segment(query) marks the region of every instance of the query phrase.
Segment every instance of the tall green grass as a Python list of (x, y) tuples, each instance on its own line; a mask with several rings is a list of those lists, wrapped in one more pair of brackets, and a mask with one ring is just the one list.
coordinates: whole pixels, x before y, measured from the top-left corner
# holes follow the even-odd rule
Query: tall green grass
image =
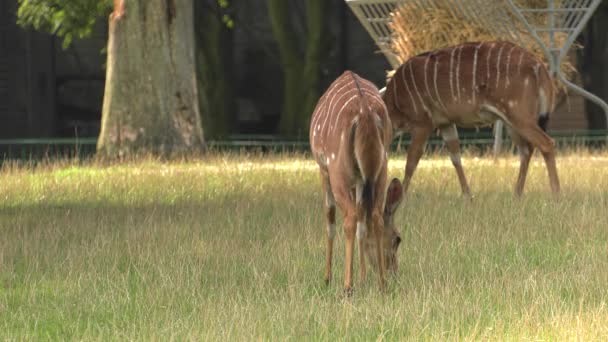
[[(166, 163), (150, 159), (111, 165), (65, 161), (36, 165), (4, 164), (0, 178), (0, 340), (77, 339), (94, 340), (157, 339), (244, 340), (292, 339), (297, 340), (438, 340), (453, 339), (518, 340), (605, 340), (608, 336), (608, 155), (577, 152), (559, 153), (558, 166), (564, 192), (558, 200), (552, 198), (541, 156), (533, 159), (524, 198), (518, 201), (511, 195), (519, 164), (514, 156), (496, 160), (466, 155), (463, 161), (475, 198), (471, 203), (461, 198), (456, 175), (446, 156), (426, 156), (417, 171), (409, 194), (395, 218), (403, 237), (398, 274), (390, 279), (387, 293), (379, 293), (375, 274), (370, 273), (365, 284), (356, 279), (353, 298), (343, 296), (343, 240), (340, 228), (336, 246), (334, 283), (323, 285), (324, 227), (320, 182), (315, 163), (301, 156), (214, 155), (203, 160)], [(402, 178), (404, 159), (392, 158), (390, 175)]]

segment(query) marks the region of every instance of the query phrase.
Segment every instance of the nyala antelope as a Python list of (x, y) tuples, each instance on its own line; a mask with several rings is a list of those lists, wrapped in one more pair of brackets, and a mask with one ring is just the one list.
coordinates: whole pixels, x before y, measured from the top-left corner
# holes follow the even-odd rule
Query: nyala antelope
[(410, 59), (398, 68), (388, 83), (383, 95), (394, 129), (399, 132), (409, 131), (411, 135), (411, 144), (408, 150), (403, 188), (406, 192), (428, 139), (434, 130), (438, 129), (446, 144), (459, 179), (463, 194), (470, 196), (470, 190), (461, 164), (459, 141), (456, 127), (476, 127), (493, 124), (498, 118), (505, 122), (520, 155), (520, 168), (515, 190), (516, 195), (520, 196), (523, 191), (530, 159), (536, 147), (541, 151), (545, 161), (552, 191), (556, 194), (560, 191), (554, 152), (554, 141), (545, 133), (549, 114), (554, 110), (556, 93), (552, 79), (542, 62), (527, 50), (509, 42), (493, 42), (467, 43), (421, 54)]
[(396, 255), (401, 239), (393, 224), (392, 218), (401, 200), (403, 191), (399, 179), (394, 179), (389, 186), (386, 207), (385, 194), (387, 175), (387, 151), (392, 138), (392, 126), (384, 103), (377, 88), (370, 82), (360, 77), (351, 71), (347, 71), (334, 81), (318, 102), (311, 119), (310, 134), (309, 138), (313, 155), (319, 165), (325, 200), (325, 209), (327, 229), (327, 246), (325, 279), (328, 284), (332, 276), (332, 267), (333, 245), (335, 234), (335, 204), (337, 203), (343, 214), (346, 249), (344, 287), (349, 293), (352, 288), (353, 260), (355, 233), (359, 244), (360, 276), (363, 281), (366, 275), (365, 258), (366, 253), (371, 263), (377, 265), (381, 289), (385, 283), (385, 269), (395, 270), (397, 266)]

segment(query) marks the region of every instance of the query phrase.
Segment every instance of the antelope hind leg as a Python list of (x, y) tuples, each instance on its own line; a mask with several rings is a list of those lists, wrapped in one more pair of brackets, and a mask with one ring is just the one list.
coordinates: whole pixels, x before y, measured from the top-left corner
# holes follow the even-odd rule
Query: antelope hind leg
[(469, 198), (472, 198), (469, 186), (462, 166), (460, 154), (460, 148), (458, 135), (456, 126), (453, 123), (452, 125), (441, 127), (440, 130), (442, 137), (446, 144), (447, 148), (450, 153), (450, 157), (457, 174), (463, 195)]

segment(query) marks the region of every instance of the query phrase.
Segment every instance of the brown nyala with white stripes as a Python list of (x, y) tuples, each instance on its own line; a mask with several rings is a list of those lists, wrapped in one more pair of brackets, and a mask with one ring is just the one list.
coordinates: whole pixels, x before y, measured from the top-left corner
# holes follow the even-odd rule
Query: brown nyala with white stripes
[(311, 119), (310, 132), (310, 143), (313, 155), (319, 166), (325, 198), (325, 208), (327, 228), (327, 246), (325, 279), (328, 284), (332, 276), (333, 243), (335, 235), (335, 203), (339, 206), (344, 216), (345, 248), (345, 270), (344, 287), (349, 292), (352, 288), (353, 259), (355, 234), (359, 244), (360, 274), (362, 281), (366, 276), (365, 258), (366, 253), (371, 263), (378, 265), (380, 282), (380, 286), (384, 288), (385, 278), (385, 269), (396, 270), (397, 263), (396, 255), (401, 239), (394, 227), (392, 217), (402, 197), (402, 188), (399, 179), (393, 179), (385, 197), (387, 174), (387, 151), (392, 138), (392, 126), (378, 89), (370, 82), (350, 71), (346, 71), (333, 82), (318, 102)]
[(552, 191), (556, 194), (560, 191), (554, 152), (554, 142), (545, 132), (549, 113), (554, 110), (556, 91), (551, 76), (542, 62), (530, 52), (510, 42), (497, 41), (468, 43), (421, 54), (412, 58), (399, 67), (389, 82), (383, 95), (394, 129), (399, 132), (409, 131), (411, 135), (411, 144), (408, 150), (403, 187), (405, 193), (429, 137), (437, 127), (448, 148), (464, 194), (470, 196), (470, 190), (461, 165), (459, 141), (456, 126), (471, 128), (490, 125), (500, 118), (505, 122), (520, 154), (520, 169), (515, 191), (518, 196), (522, 195), (530, 159), (535, 147), (541, 151), (545, 161)]

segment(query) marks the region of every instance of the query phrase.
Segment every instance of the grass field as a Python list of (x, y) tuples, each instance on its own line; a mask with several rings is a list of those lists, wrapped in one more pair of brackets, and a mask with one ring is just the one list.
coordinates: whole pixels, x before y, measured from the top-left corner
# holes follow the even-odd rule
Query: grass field
[[(171, 339), (226, 340), (403, 340), (483, 339), (488, 340), (608, 340), (608, 154), (559, 152), (558, 164), (563, 190), (561, 198), (553, 200), (541, 156), (534, 156), (524, 198), (518, 201), (512, 194), (519, 161), (515, 156), (495, 160), (466, 155), (463, 161), (475, 196), (473, 203), (462, 200), (455, 174), (446, 156), (425, 156), (415, 176), (411, 190), (395, 218), (404, 238), (399, 255), (399, 273), (390, 279), (386, 293), (378, 293), (376, 274), (371, 273), (362, 285), (356, 277), (353, 298), (343, 296), (343, 236), (340, 228), (336, 245), (334, 282), (327, 286), (322, 282), (325, 247), (321, 189), (315, 163), (301, 156), (250, 157), (235, 155), (216, 155), (202, 161), (165, 163), (149, 160), (113, 165), (64, 161), (36, 166), (4, 165), (0, 175), (0, 339), (166, 340)], [(402, 178), (404, 160), (396, 156), (390, 163), (390, 175)]]

